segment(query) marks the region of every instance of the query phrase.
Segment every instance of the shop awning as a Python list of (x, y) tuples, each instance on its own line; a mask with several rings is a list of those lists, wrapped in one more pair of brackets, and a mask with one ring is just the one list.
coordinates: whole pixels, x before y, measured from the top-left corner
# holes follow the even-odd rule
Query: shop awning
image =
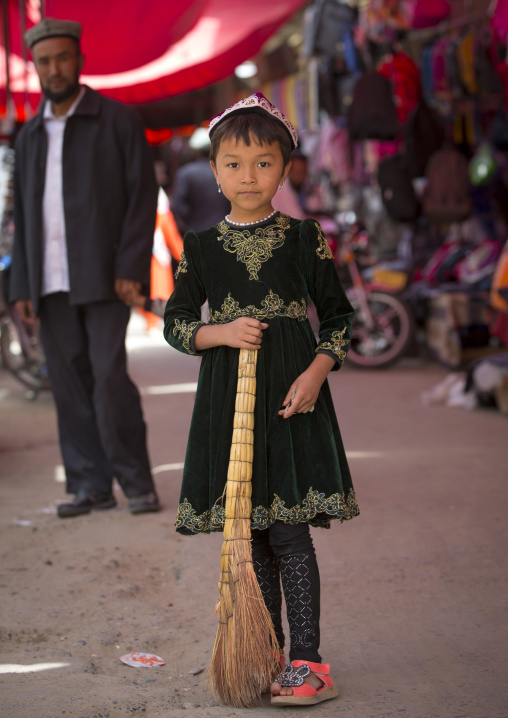
[[(242, 3), (237, 0), (196, 0), (172, 2), (167, 0), (91, 0), (79, 4), (72, 0), (55, 0), (47, 3), (47, 15), (83, 22), (82, 46), (86, 59), (82, 81), (106, 95), (131, 104), (150, 102), (200, 89), (231, 75), (238, 64), (255, 55), (270, 36), (304, 4), (306, 0), (257, 0), (251, 3)], [(10, 85), (16, 104), (21, 106), (28, 96), (32, 107), (38, 102), (39, 84), (33, 66), (26, 72), (22, 57), (21, 32), (15, 21), (18, 0), (8, 0), (11, 44)], [(0, 60), (0, 88), (5, 88), (5, 64), (3, 51)], [(33, 12), (28, 18), (27, 26), (34, 24)], [(3, 89), (0, 105), (5, 105), (5, 89)]]
[[(170, 46), (179, 40), (191, 30), (209, 3), (209, 0), (133, 0), (85, 0), (81, 3), (74, 0), (45, 0), (46, 14), (62, 19), (77, 20), (83, 24), (82, 49), (87, 58), (88, 73), (106, 74), (128, 71), (148, 63), (164, 54)], [(1, 0), (8, 5), (11, 46), (11, 50), (15, 55), (22, 56), (22, 23), (19, 12), (19, 0)], [(38, 22), (40, 16), (37, 8), (39, 2), (26, 1), (26, 25), (28, 29)]]

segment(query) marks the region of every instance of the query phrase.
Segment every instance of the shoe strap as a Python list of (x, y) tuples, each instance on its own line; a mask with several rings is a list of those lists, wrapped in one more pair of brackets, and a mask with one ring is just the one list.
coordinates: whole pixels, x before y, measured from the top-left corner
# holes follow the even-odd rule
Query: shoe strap
[(309, 667), (311, 671), (318, 675), (328, 675), (330, 672), (330, 664), (321, 664), (308, 661), (300, 660), (294, 660), (290, 663), (296, 668), (298, 668), (305, 665)]

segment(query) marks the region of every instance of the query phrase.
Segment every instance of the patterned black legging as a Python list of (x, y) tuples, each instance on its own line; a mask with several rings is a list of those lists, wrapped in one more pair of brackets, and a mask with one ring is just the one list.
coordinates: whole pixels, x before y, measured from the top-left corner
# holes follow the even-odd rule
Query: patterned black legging
[(287, 617), (290, 633), (290, 660), (304, 660), (321, 663), (321, 658), (318, 651), (320, 642), (320, 578), (314, 548), (307, 524), (290, 525), (277, 521), (266, 530), (252, 530), (252, 552), (255, 571), (266, 606), (271, 615), (279, 646), (284, 647), (284, 637), (281, 620), (282, 595), (281, 590), (281, 579), (287, 610)]

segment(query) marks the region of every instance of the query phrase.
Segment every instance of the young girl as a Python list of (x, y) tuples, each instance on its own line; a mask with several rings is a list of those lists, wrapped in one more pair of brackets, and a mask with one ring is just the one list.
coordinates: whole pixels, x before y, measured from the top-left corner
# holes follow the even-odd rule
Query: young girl
[[(296, 220), (273, 210), (271, 200), (287, 178), (292, 150), (297, 146), (297, 133), (289, 121), (259, 92), (229, 108), (210, 123), (211, 163), (219, 189), (231, 203), (231, 211), (221, 223), (205, 231), (186, 233), (174, 292), (166, 305), (164, 335), (169, 344), (185, 353), (203, 356), (187, 450), (176, 529), (184, 535), (223, 530), (224, 510), (222, 499), (227, 478), (235, 403), (239, 348), (258, 349), (251, 520), (253, 561), (259, 584), (282, 650), (285, 645), (281, 622), (281, 579), (290, 632), (289, 663), (271, 686), (271, 703), (281, 705), (317, 703), (339, 695), (329, 673), (329, 664), (323, 664), (319, 652), (320, 581), (309, 525), (329, 528), (331, 519), (349, 520), (359, 513), (326, 375), (343, 364), (349, 342), (353, 311), (337, 275), (333, 259), (320, 225), (314, 220)], [(307, 299), (310, 294), (321, 320), (317, 347), (307, 316)], [(201, 321), (201, 307), (208, 300), (211, 319), (206, 324)]]

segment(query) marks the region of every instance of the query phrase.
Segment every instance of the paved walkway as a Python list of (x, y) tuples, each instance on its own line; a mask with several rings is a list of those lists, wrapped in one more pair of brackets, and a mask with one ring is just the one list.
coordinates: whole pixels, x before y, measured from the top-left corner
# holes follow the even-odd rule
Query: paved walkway
[[(354, 717), (406, 716), (410, 718), (503, 718), (508, 715), (507, 666), (508, 661), (507, 610), (508, 419), (493, 411), (422, 407), (419, 396), (446, 375), (437, 365), (406, 364), (383, 372), (342, 371), (331, 376), (331, 385), (362, 513), (356, 520), (314, 533), (323, 581), (322, 652), (340, 686), (341, 697), (312, 709), (283, 709), (283, 716)], [(52, 398), (49, 394), (29, 403), (20, 387), (0, 370), (0, 716), (7, 718), (123, 718), (130, 716), (194, 718), (281, 715), (267, 703), (248, 712), (215, 705), (199, 670), (207, 666), (216, 626), (213, 614), (219, 568), (221, 536), (182, 538), (172, 530), (199, 360), (178, 355), (159, 339), (144, 336), (136, 322), (129, 338), (131, 372), (142, 392), (149, 432), (150, 452), (165, 510), (156, 516), (130, 517), (125, 499), (118, 493), (119, 509), (66, 521), (57, 520), (54, 507), (64, 496)], [(163, 668), (137, 669), (125, 667), (118, 657), (132, 650), (155, 652), (167, 661)]]

